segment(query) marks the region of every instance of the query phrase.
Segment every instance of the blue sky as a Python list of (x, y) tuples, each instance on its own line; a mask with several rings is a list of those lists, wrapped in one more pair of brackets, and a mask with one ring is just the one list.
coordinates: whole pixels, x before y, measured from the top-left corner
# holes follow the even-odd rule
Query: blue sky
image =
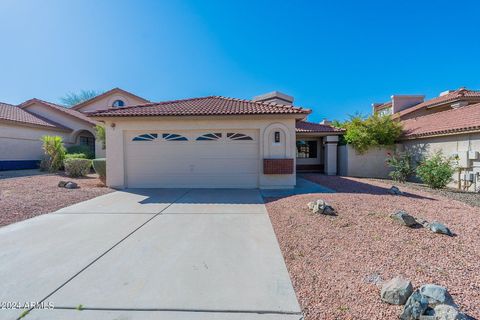
[(154, 101), (210, 95), (219, 95), (249, 99), (253, 96), (273, 90), (278, 90), (294, 96), (298, 105), (314, 109), (310, 120), (319, 121), (323, 118), (341, 119), (358, 111), (368, 114), (371, 102), (387, 100), (391, 94), (425, 94), (430, 98), (445, 90), (464, 86), (480, 90), (480, 1), (249, 1), (186, 1), (30, 0), (0, 0), (0, 101), (15, 103), (34, 97), (56, 102), (66, 93), (83, 89), (106, 90), (117, 86)]

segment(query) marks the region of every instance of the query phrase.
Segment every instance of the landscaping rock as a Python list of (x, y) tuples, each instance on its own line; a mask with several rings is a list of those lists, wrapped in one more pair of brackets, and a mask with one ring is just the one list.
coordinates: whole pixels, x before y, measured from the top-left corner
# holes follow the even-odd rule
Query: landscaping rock
[(313, 213), (318, 213), (328, 215), (335, 215), (335, 209), (323, 200), (318, 200), (314, 202), (309, 202), (308, 205), (309, 209), (312, 210)]
[(59, 181), (58, 186), (59, 187), (65, 187), (65, 185), (69, 182), (65, 181)]
[(398, 187), (394, 186), (392, 186), (388, 191), (389, 194), (394, 195), (403, 195), (403, 193)]
[(400, 317), (401, 320), (418, 320), (424, 314), (428, 307), (428, 301), (426, 297), (425, 297), (417, 290), (409, 297), (404, 307), (404, 309)]
[(66, 183), (64, 187), (68, 189), (74, 189), (78, 188), (78, 187), (77, 183), (70, 181), (67, 183)]
[(381, 291), (381, 299), (386, 302), (392, 304), (400, 305), (404, 305), (409, 297), (413, 292), (413, 287), (410, 281), (404, 279), (400, 277), (395, 277), (383, 285)]
[(448, 292), (447, 289), (441, 286), (432, 284), (426, 284), (421, 287), (410, 296), (406, 303), (402, 314), (400, 317), (401, 320), (440, 320), (461, 319), (456, 307), (451, 296)]
[(430, 224), (427, 220), (426, 220), (422, 218), (419, 217), (415, 218), (415, 219), (417, 223), (417, 224), (421, 225), (425, 228), (429, 228)]
[(431, 231), (435, 233), (444, 234), (449, 236), (453, 236), (452, 232), (449, 229), (449, 228), (444, 225), (443, 224), (436, 221), (434, 221), (428, 225)]
[(414, 217), (403, 211), (399, 211), (394, 214), (391, 215), (391, 218), (403, 225), (404, 225), (408, 227), (413, 227), (418, 224), (417, 223)]
[(440, 304), (444, 304), (448, 305), (455, 306), (453, 299), (448, 292), (446, 288), (438, 285), (431, 284), (427, 284), (420, 287), (418, 291), (422, 296), (426, 297), (428, 301), (429, 307), (433, 308)]

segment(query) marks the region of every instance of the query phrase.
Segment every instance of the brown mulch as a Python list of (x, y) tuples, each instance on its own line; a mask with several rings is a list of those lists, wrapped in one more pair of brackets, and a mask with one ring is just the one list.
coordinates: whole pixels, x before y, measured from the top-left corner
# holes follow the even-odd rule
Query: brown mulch
[[(39, 215), (55, 211), (61, 208), (111, 192), (115, 190), (103, 186), (95, 174), (89, 175), (83, 178), (71, 178), (61, 174), (42, 174), (38, 175), (11, 177), (2, 177), (0, 180), (0, 226), (6, 225), (33, 217)], [(76, 182), (80, 188), (77, 189), (67, 189), (58, 187), (58, 181), (65, 180)]]
[[(386, 193), (390, 185), (378, 181), (311, 174), (304, 177), (338, 191), (333, 194), (309, 194), (267, 200), (267, 208), (306, 320), (321, 319), (397, 319), (403, 307), (382, 303), (379, 296), (382, 282), (397, 276), (402, 276), (412, 281), (415, 288), (427, 283), (433, 283), (446, 286), (463, 312), (475, 317), (480, 317), (480, 208), (403, 186), (404, 196), (393, 196)], [(436, 220), (446, 224), (457, 236), (451, 237), (435, 234), (424, 228), (412, 229), (398, 225), (388, 216), (397, 210), (404, 210), (415, 216), (424, 218), (429, 221)], [(307, 202), (323, 198), (339, 211), (337, 216), (314, 215), (308, 211)]]

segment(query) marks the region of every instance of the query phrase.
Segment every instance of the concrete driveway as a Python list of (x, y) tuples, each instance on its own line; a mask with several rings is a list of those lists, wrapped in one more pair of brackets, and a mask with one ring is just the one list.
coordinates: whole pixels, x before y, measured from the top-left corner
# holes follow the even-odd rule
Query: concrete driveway
[[(0, 272), (2, 279), (0, 290), (0, 301), (17, 303), (40, 302), (47, 308), (51, 303), (56, 309), (33, 308), (23, 319), (123, 319), (289, 319), (302, 319), (301, 312), (259, 190), (195, 189), (132, 189), (112, 193), (42, 216), (0, 228)], [(0, 319), (16, 319), (22, 314), (23, 309), (0, 309)]]

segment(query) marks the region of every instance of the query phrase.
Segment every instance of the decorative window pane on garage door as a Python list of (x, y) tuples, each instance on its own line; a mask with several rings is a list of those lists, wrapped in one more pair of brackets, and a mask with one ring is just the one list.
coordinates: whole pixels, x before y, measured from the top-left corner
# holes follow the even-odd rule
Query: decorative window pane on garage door
[(132, 139), (132, 141), (150, 141), (154, 140), (158, 138), (158, 134), (154, 133), (149, 133), (151, 134), (144, 134), (137, 136)]
[(222, 133), (209, 133), (198, 137), (196, 140), (199, 141), (215, 141), (221, 138), (222, 137)]
[(185, 137), (179, 134), (163, 133), (162, 136), (165, 140), (170, 141), (187, 141), (189, 140)]
[(227, 138), (230, 140), (253, 140), (253, 138), (245, 134), (239, 133), (227, 133)]

